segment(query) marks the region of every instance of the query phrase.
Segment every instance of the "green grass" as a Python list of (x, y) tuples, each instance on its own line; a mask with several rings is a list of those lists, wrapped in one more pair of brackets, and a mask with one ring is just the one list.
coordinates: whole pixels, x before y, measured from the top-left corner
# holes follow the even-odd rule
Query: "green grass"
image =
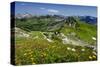
[[(97, 56), (93, 54), (93, 52), (97, 52), (93, 50), (93, 49), (85, 47), (78, 46), (74, 46), (69, 44), (64, 45), (63, 43), (58, 40), (54, 40), (54, 42), (48, 42), (46, 39), (40, 38), (35, 39), (31, 38), (19, 38), (21, 37), (17, 38), (15, 44), (16, 42), (15, 46), (16, 50), (15, 55), (16, 53), (15, 57), (16, 55), (15, 61), (16, 65), (20, 65), (35, 64), (54, 63), (69, 62), (84, 61), (96, 60), (97, 58)], [(39, 35), (37, 36), (44, 37), (40, 34), (42, 33), (38, 31), (33, 32), (35, 31), (31, 32), (31, 35), (33, 35), (33, 37)], [(71, 51), (73, 50), (70, 50), (74, 48), (77, 51)], [(85, 51), (82, 51), (80, 50), (85, 49)], [(69, 51), (68, 48), (71, 48)]]
[(97, 36), (97, 31), (96, 26), (89, 24), (88, 24), (84, 22), (79, 22), (78, 21), (79, 25), (78, 29), (77, 29), (70, 27), (64, 27), (60, 32), (64, 33), (65, 35), (69, 34), (73, 32), (76, 33), (76, 37), (77, 37), (86, 42), (90, 44), (91, 44), (95, 42), (92, 38), (93, 37), (97, 37), (96, 34)]
[[(54, 41), (52, 42), (48, 42), (44, 37), (41, 31), (44, 30), (44, 31), (48, 30), (46, 28), (47, 24), (51, 21), (54, 21), (53, 17), (52, 19), (47, 19), (47, 20), (43, 19), (39, 19), (35, 18), (36, 19), (30, 18), (30, 20), (23, 21), (19, 20), (16, 20), (17, 23), (16, 24), (17, 27), (20, 28), (19, 33), (16, 35), (15, 40), (15, 64), (18, 65), (22, 65), (37, 64), (41, 64), (54, 63), (71, 62), (88, 61), (92, 61), (97, 60), (97, 55), (93, 53), (96, 53), (96, 51), (91, 48), (84, 46), (85, 47), (79, 46), (75, 46), (71, 44), (63, 44), (61, 39), (58, 36), (54, 35), (53, 34), (53, 38), (50, 38)], [(89, 24), (82, 22), (78, 21), (79, 27), (77, 29), (72, 27), (66, 26), (66, 25), (59, 31), (62, 33), (66, 35), (70, 34), (74, 32), (77, 35), (71, 36), (74, 38), (79, 38), (81, 40), (86, 42), (90, 45), (95, 45), (92, 43), (97, 42), (93, 40), (92, 37), (96, 37), (97, 33), (96, 26), (94, 25)], [(29, 37), (19, 37), (20, 32), (22, 32), (26, 33), (30, 35)], [(34, 31), (36, 30), (42, 30), (40, 31)], [(51, 33), (49, 32), (45, 32), (49, 34)], [(45, 20), (45, 22), (43, 21)], [(27, 23), (24, 23), (25, 22)], [(22, 29), (24, 30), (21, 30)], [(25, 32), (26, 31), (28, 32)]]

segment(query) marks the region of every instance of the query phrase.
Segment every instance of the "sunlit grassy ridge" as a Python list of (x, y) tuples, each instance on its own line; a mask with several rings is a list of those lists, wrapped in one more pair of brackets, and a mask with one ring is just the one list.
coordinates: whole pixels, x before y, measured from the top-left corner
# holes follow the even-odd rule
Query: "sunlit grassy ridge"
[(91, 38), (93, 37), (97, 37), (96, 34), (97, 34), (96, 30), (97, 32), (96, 26), (90, 24), (84, 23), (86, 22), (79, 22), (81, 21), (78, 22), (79, 26), (78, 29), (77, 29), (70, 27), (65, 27), (60, 31), (62, 32), (66, 35), (72, 33), (72, 32), (76, 33), (76, 37), (77, 37), (83, 40), (84, 41), (88, 42), (89, 44), (94, 45), (92, 43), (96, 42)]

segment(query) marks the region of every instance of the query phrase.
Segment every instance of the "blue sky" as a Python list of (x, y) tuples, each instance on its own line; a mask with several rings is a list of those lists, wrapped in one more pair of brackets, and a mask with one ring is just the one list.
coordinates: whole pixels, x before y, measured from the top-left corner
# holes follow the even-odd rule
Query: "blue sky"
[(54, 14), (58, 15), (71, 16), (92, 16), (96, 17), (97, 15), (97, 7), (93, 6), (82, 6), (76, 5), (78, 6), (74, 5), (67, 5), (59, 4), (61, 5), (57, 4), (51, 4), (41, 3), (37, 3), (23, 2), (16, 2), (15, 5), (15, 14), (23, 14), (28, 13), (34, 15), (45, 15), (50, 14), (54, 15)]

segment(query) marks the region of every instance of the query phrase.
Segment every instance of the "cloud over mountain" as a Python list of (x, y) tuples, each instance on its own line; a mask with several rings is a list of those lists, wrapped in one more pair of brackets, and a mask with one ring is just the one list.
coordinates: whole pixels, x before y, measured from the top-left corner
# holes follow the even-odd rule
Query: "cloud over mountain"
[(59, 11), (54, 9), (48, 9), (47, 11), (51, 13), (59, 13)]

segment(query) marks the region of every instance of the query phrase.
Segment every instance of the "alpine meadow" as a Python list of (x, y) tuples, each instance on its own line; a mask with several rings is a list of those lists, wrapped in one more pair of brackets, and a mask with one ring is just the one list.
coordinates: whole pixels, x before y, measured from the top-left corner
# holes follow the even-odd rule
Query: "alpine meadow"
[(11, 42), (13, 42), (11, 45), (13, 49), (12, 52), (14, 51), (12, 62), (16, 65), (23, 65), (40, 64), (59, 63), (73, 62), (96, 61), (97, 59), (97, 7), (93, 6), (88, 6), (72, 5), (54, 4), (44, 3), (40, 3), (22, 2), (12, 2), (11, 17), (12, 24), (14, 24), (14, 27), (11, 27)]

